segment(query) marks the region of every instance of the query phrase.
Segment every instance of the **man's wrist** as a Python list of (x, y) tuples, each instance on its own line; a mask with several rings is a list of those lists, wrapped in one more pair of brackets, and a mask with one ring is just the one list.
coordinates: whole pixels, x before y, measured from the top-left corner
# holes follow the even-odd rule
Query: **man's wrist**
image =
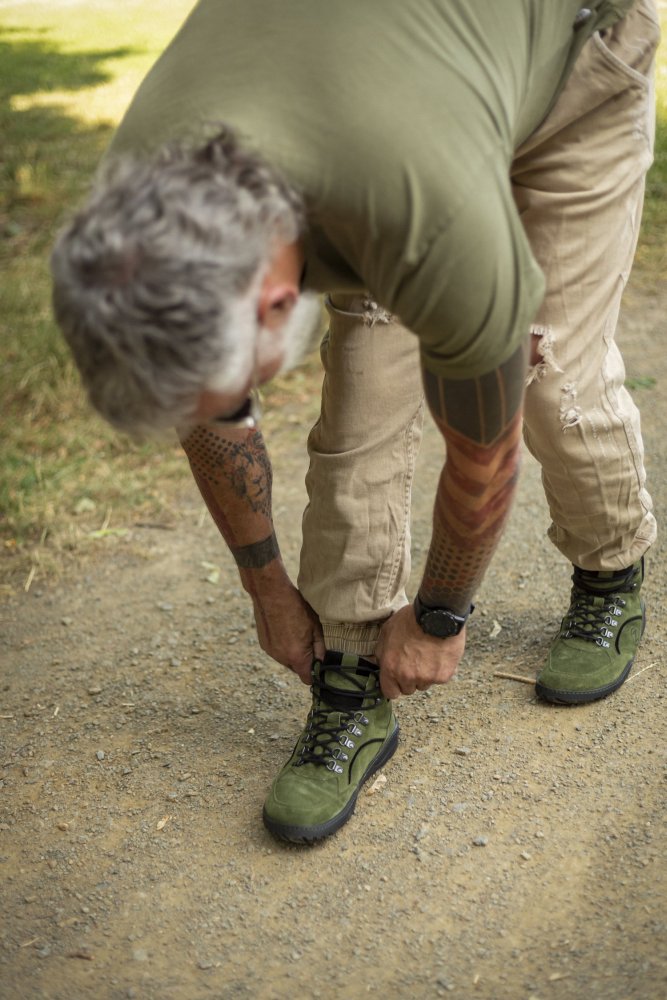
[(271, 532), (267, 537), (259, 541), (242, 546), (230, 546), (231, 553), (239, 569), (260, 569), (267, 565), (274, 560), (280, 557), (280, 551), (275, 532)]
[(423, 602), (418, 592), (413, 605), (416, 621), (424, 633), (431, 636), (444, 639), (458, 635), (464, 627), (470, 614), (474, 609), (474, 605), (470, 604), (469, 608), (463, 615), (443, 605), (434, 605)]

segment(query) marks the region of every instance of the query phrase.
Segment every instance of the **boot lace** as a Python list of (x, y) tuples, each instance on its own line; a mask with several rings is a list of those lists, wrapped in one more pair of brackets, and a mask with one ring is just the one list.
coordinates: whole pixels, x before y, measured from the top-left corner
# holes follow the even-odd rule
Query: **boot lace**
[(626, 603), (618, 594), (595, 595), (602, 603), (595, 603), (591, 593), (574, 588), (571, 603), (563, 623), (561, 634), (564, 639), (577, 638), (592, 642), (603, 648), (609, 648), (611, 639), (615, 636), (614, 630), (619, 624), (619, 620)]
[[(312, 689), (315, 703), (308, 716), (303, 745), (295, 765), (314, 764), (324, 766), (329, 770), (339, 774), (343, 772), (342, 764), (349, 760), (349, 751), (356, 749), (354, 739), (363, 735), (363, 727), (368, 726), (369, 720), (365, 712), (379, 703), (381, 694), (377, 669), (360, 664), (354, 667), (327, 664), (314, 674)], [(353, 684), (354, 689), (342, 689), (327, 683), (327, 676), (331, 673), (343, 675)], [(374, 684), (367, 684), (368, 677), (374, 677)]]

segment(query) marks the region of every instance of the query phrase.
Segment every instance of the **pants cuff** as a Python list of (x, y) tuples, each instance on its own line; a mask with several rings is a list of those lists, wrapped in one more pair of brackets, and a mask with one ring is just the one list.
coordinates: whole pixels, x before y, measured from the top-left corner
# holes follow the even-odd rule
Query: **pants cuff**
[(360, 623), (321, 622), (322, 626), (326, 649), (347, 653), (351, 653), (364, 656), (373, 656), (383, 622), (383, 621)]

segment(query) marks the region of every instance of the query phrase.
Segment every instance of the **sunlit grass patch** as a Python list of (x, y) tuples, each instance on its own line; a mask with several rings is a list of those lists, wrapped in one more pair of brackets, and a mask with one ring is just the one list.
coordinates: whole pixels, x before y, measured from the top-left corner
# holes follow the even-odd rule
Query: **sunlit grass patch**
[[(3, 430), (0, 448), (0, 570), (25, 583), (58, 566), (66, 555), (113, 544), (137, 521), (175, 522), (179, 516), (176, 498), (191, 482), (187, 464), (173, 439), (161, 444), (134, 444), (111, 430), (87, 407), (74, 366), (51, 317), (48, 257), (59, 224), (85, 192), (112, 132), (142, 77), (187, 14), (195, 0), (98, 0), (93, 5), (79, 0), (52, 0), (4, 5), (0, 9), (0, 223), (0, 392), (3, 403)], [(655, 163), (648, 180), (646, 209), (637, 259), (636, 280), (651, 287), (666, 274), (665, 235), (667, 228), (667, 62), (663, 54), (658, 69), (659, 115)], [(285, 427), (305, 437), (302, 417), (293, 414), (293, 400), (308, 401), (306, 422), (315, 418), (321, 372), (315, 358), (301, 371), (267, 388), (267, 433)]]

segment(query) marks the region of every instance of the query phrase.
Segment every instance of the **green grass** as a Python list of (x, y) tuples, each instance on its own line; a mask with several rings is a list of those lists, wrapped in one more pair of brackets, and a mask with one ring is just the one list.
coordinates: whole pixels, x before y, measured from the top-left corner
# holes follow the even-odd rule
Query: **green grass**
[[(113, 432), (88, 410), (72, 363), (51, 318), (48, 255), (54, 236), (66, 213), (83, 195), (113, 129), (139, 82), (192, 6), (192, 0), (99, 0), (94, 4), (49, 2), (19, 4), (0, 7), (0, 270), (0, 389), (4, 416), (0, 452), (0, 572), (18, 583), (57, 569), (69, 552), (80, 558), (85, 549), (113, 544), (118, 532), (136, 521), (174, 520), (178, 515), (174, 499), (190, 478), (177, 443), (135, 445)], [(637, 265), (641, 279), (653, 284), (667, 272), (664, 234), (667, 230), (667, 61), (663, 56), (659, 68), (659, 112), (656, 163), (649, 177), (646, 208)], [(318, 376), (316, 363), (289, 381), (289, 392), (315, 398)], [(279, 383), (270, 389), (279, 415), (287, 398), (286, 383)]]

